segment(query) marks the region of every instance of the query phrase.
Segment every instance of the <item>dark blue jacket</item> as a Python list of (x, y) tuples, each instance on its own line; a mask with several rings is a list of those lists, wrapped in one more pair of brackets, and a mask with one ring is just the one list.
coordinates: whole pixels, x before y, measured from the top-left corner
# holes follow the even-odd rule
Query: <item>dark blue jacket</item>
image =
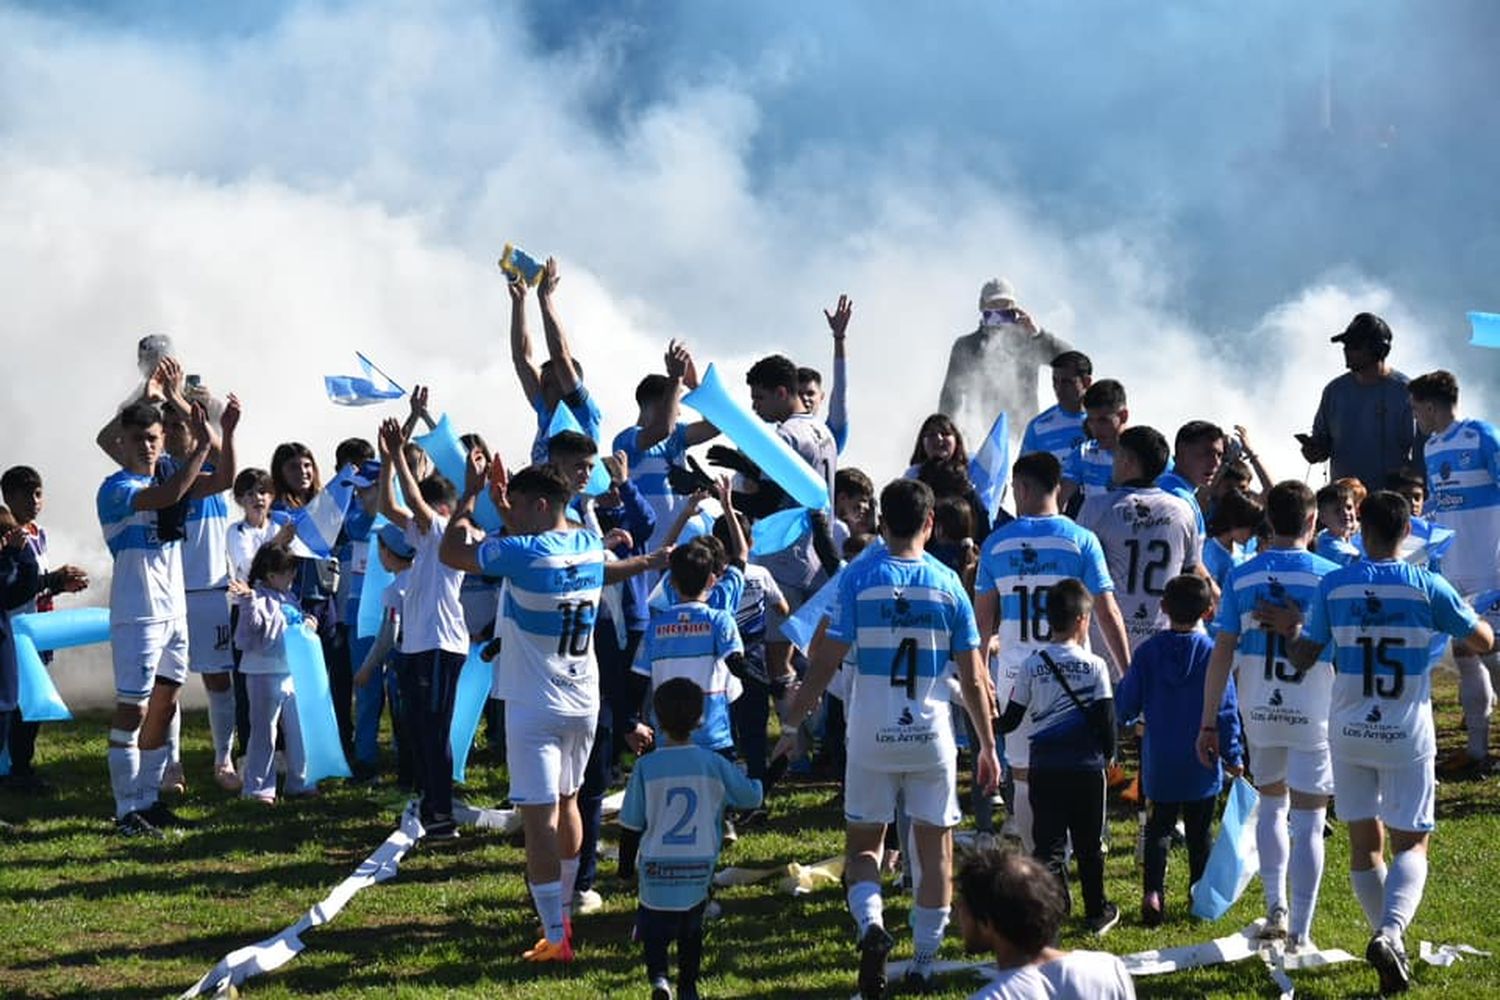
[[(40, 586), (40, 574), (35, 554), (29, 545), (24, 545), (19, 549), (0, 548), (0, 605), (7, 609), (20, 606), (36, 594)], [(8, 617), (4, 610), (0, 610), (0, 713), (16, 709), (18, 697), (18, 673), (14, 646), (12, 642)]]
[[(1214, 643), (1202, 631), (1176, 632), (1168, 630), (1159, 633), (1140, 645), (1115, 693), (1117, 715), (1123, 721), (1143, 714), (1145, 721), (1142, 776), (1145, 795), (1152, 801), (1179, 802), (1198, 800), (1219, 794), (1224, 779), (1220, 762), (1207, 769), (1198, 760), (1196, 746), (1202, 714), (1205, 678)], [(1242, 761), (1242, 740), (1234, 682), (1231, 676), (1218, 712), (1221, 758), (1234, 766)]]

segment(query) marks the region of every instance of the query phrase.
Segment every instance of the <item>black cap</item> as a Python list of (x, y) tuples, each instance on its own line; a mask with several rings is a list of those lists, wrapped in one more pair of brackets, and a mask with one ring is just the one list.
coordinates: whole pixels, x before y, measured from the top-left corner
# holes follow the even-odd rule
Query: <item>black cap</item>
[(1392, 333), (1385, 321), (1376, 315), (1368, 312), (1357, 314), (1342, 333), (1332, 337), (1331, 342), (1336, 343), (1367, 344), (1389, 347), (1392, 342)]

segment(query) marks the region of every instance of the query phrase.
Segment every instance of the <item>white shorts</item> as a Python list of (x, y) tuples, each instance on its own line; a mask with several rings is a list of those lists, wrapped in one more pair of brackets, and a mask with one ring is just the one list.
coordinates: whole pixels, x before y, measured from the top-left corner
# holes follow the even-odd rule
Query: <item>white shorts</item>
[(186, 592), (189, 657), (189, 669), (195, 673), (221, 673), (233, 670), (233, 656), (231, 648), (230, 607), (226, 590), (201, 590)]
[(914, 820), (933, 827), (946, 828), (956, 826), (962, 818), (957, 795), (956, 759), (950, 759), (946, 764), (919, 771), (875, 771), (861, 767), (851, 756), (846, 765), (844, 800), (845, 818), (849, 823), (888, 824), (895, 821), (898, 794), (903, 797), (905, 812)]
[(594, 738), (597, 716), (564, 716), (515, 707), (513, 702), (506, 702), (505, 716), (507, 763), (510, 778), (509, 799), (515, 806), (555, 804), (559, 798), (576, 794), (581, 787)]
[[(1290, 789), (1306, 794), (1333, 795), (1335, 784), (1330, 752), (1327, 747), (1319, 750), (1285, 747), (1256, 747), (1252, 745), (1250, 749), (1253, 782), (1258, 788), (1285, 781)], [(1341, 794), (1340, 815), (1343, 813)]]
[(186, 617), (156, 622), (111, 625), (110, 636), (117, 702), (143, 704), (149, 699), (154, 683), (161, 680), (181, 685), (187, 674), (188, 646)]
[(1378, 767), (1333, 761), (1337, 813), (1340, 819), (1346, 821), (1378, 819), (1387, 827), (1408, 832), (1431, 832), (1435, 827), (1435, 796), (1436, 782), (1433, 758), (1387, 767)]

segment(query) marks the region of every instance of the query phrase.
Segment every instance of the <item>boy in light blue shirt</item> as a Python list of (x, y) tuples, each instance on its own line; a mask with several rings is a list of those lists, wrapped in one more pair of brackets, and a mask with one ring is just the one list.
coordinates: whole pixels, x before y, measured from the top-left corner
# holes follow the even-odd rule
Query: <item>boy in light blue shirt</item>
[(668, 947), (675, 936), (678, 949), (677, 995), (682, 1000), (695, 1000), (702, 949), (703, 919), (713, 873), (721, 847), (722, 820), (726, 807), (746, 809), (761, 805), (761, 782), (748, 778), (722, 756), (694, 743), (693, 736), (704, 713), (703, 689), (687, 677), (674, 677), (656, 687), (652, 707), (665, 740), (659, 750), (641, 757), (632, 772), (619, 818), (620, 825), (640, 836), (638, 928), (643, 945), (653, 1000), (671, 1000), (673, 994), (668, 977)]

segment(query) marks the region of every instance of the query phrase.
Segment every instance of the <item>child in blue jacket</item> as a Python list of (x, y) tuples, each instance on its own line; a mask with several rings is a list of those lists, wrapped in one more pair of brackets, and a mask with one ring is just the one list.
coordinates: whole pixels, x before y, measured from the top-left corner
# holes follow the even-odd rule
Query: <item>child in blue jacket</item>
[[(1144, 792), (1151, 804), (1145, 832), (1142, 920), (1146, 926), (1158, 926), (1164, 918), (1165, 873), (1172, 834), (1180, 814), (1185, 825), (1191, 884), (1201, 877), (1209, 857), (1212, 819), (1224, 776), (1220, 760), (1210, 769), (1200, 763), (1195, 748), (1203, 706), (1204, 684), (1213, 643), (1199, 626), (1213, 603), (1207, 582), (1195, 575), (1183, 575), (1168, 581), (1161, 603), (1172, 625), (1140, 645), (1115, 693), (1118, 717), (1125, 720), (1143, 714), (1146, 724), (1142, 751)], [(1218, 711), (1222, 763), (1235, 775), (1242, 771), (1242, 741), (1234, 685), (1231, 677)]]

